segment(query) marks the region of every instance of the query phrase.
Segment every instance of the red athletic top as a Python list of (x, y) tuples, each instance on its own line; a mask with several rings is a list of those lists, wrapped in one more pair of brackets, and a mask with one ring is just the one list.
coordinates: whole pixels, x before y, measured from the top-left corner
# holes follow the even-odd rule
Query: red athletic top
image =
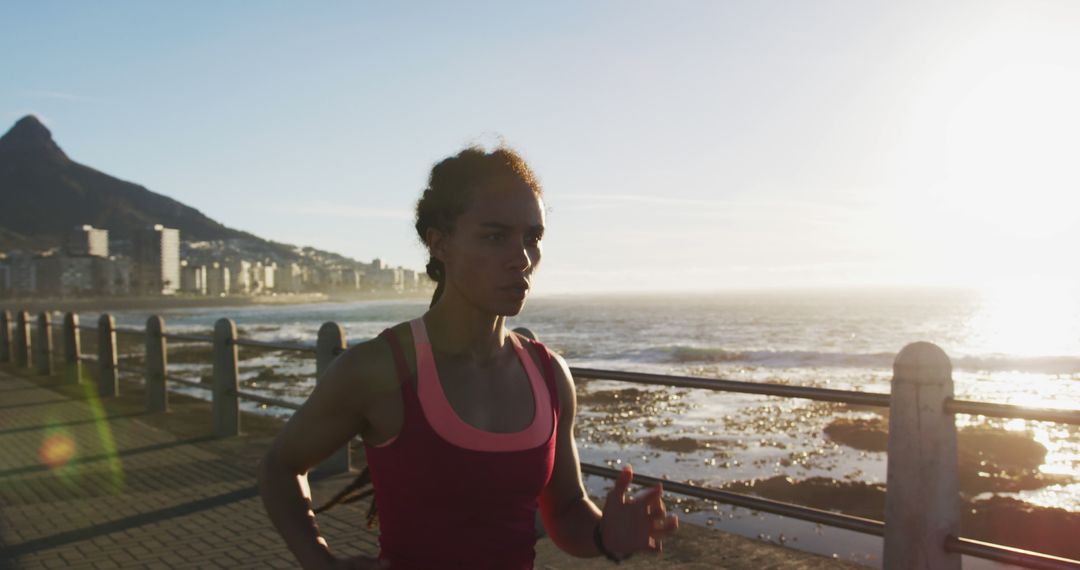
[(543, 370), (542, 386), (535, 366), (514, 334), (510, 338), (533, 386), (535, 409), (533, 425), (520, 432), (508, 434), (486, 432), (472, 427), (456, 416), (443, 394), (421, 318), (411, 322), (417, 352), (417, 393), (409, 379), (409, 371), (397, 336), (388, 328), (381, 335), (393, 349), (403, 404), (403, 424), (399, 435), (381, 446), (365, 445), (379, 515), (381, 558), (390, 561), (392, 570), (451, 568), (518, 570), (533, 569), (535, 537), (535, 515), (540, 493), (549, 481), (554, 461), (558, 398), (550, 356), (543, 344), (530, 340), (538, 349)]

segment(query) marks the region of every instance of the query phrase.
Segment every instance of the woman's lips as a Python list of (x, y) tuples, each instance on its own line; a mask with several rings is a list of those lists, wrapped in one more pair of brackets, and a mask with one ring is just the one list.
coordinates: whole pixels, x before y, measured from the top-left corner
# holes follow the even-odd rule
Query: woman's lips
[(516, 298), (523, 299), (526, 295), (529, 288), (526, 284), (515, 284), (514, 285), (506, 286), (499, 289), (503, 291)]

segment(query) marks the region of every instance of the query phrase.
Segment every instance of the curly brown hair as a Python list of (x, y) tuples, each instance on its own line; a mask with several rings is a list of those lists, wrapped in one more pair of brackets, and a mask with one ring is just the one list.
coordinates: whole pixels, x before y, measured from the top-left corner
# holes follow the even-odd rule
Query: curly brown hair
[[(538, 196), (542, 196), (542, 188), (537, 177), (521, 155), (509, 147), (501, 146), (489, 153), (478, 147), (468, 147), (457, 154), (441, 161), (432, 168), (427, 186), (417, 203), (415, 228), (421, 241), (427, 246), (427, 230), (431, 227), (447, 233), (452, 232), (455, 220), (471, 205), (473, 189), (495, 177), (512, 176), (527, 184)], [(426, 267), (427, 275), (438, 284), (430, 305), (435, 304), (443, 292), (445, 269), (442, 262), (431, 255)]]

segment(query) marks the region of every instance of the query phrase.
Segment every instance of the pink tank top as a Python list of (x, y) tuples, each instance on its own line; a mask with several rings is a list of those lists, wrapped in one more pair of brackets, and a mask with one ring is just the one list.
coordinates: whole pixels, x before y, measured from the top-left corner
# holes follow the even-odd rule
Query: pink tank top
[(414, 392), (404, 354), (391, 328), (379, 335), (389, 343), (394, 354), (403, 405), (403, 426), (396, 437), (382, 446), (365, 445), (379, 514), (381, 558), (390, 561), (392, 570), (443, 568), (496, 569), (532, 569), (535, 552), (535, 517), (539, 495), (550, 479), (555, 453), (555, 437), (559, 408), (553, 368), (547, 349), (540, 343), (530, 340), (539, 350), (543, 377), (515, 334), (509, 337), (531, 382), (535, 409), (532, 424), (520, 432), (504, 434), (481, 431), (457, 417), (443, 393), (422, 319), (411, 321), (417, 360), (417, 387)]

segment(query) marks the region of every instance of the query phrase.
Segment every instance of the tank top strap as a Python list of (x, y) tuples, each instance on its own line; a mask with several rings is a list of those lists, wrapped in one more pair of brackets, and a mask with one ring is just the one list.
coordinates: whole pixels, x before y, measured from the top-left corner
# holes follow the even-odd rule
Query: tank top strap
[(393, 354), (399, 382), (402, 390), (413, 391), (410, 381), (410, 374), (400, 340), (392, 328), (388, 328), (381, 332), (379, 337), (384, 339), (389, 345)]
[(560, 409), (560, 403), (555, 376), (553, 360), (548, 349), (540, 342), (523, 336), (537, 348), (541, 364), (542, 373), (548, 390), (552, 408), (558, 416)]

